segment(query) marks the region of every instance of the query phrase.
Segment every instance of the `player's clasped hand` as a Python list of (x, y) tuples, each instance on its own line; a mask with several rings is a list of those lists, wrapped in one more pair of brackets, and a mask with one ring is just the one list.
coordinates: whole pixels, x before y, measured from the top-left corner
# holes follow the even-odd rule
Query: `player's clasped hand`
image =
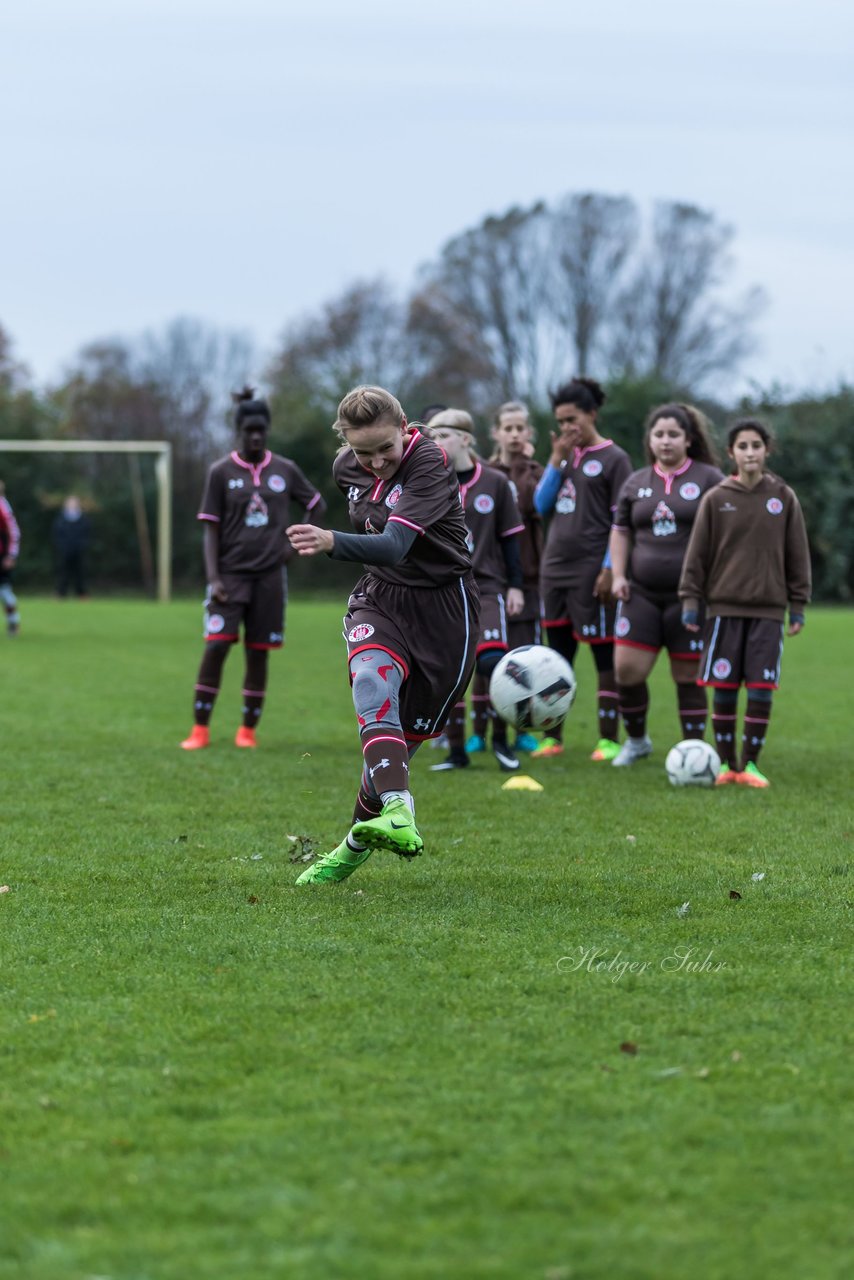
[(613, 603), (614, 597), (612, 590), (612, 572), (610, 568), (603, 567), (599, 572), (595, 581), (592, 595), (599, 600), (602, 604), (608, 605)]
[(288, 538), (299, 555), (304, 556), (314, 555), (323, 552), (331, 552), (334, 544), (334, 536), (332, 532), (309, 524), (291, 525), (286, 531)]

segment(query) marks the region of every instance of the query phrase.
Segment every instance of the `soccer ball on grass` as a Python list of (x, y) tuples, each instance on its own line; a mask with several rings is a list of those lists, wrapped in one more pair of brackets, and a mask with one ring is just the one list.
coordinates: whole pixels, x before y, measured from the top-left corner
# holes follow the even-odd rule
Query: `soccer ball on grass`
[(721, 761), (715, 749), (705, 741), (697, 739), (688, 739), (678, 743), (671, 748), (665, 759), (665, 769), (670, 783), (675, 786), (694, 786), (713, 787), (721, 768)]
[(574, 701), (576, 690), (576, 681), (571, 665), (556, 651), (540, 645), (520, 646), (505, 654), (494, 669), (490, 678), (489, 695), (497, 714), (519, 730), (540, 729), (547, 731), (557, 728), (563, 721)]

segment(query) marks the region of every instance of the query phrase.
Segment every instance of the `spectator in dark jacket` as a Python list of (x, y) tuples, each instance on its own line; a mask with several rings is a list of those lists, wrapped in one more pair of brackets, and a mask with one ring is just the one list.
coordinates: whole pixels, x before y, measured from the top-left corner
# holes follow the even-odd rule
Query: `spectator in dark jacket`
[(57, 515), (53, 523), (52, 536), (57, 558), (57, 594), (64, 598), (72, 587), (80, 598), (88, 594), (85, 578), (85, 558), (90, 536), (90, 521), (83, 511), (79, 500), (73, 493), (65, 499), (62, 509)]

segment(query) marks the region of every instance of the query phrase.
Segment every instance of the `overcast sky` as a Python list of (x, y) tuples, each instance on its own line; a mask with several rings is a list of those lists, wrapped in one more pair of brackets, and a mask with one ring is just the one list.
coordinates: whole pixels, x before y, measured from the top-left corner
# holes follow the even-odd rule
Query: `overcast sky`
[(744, 370), (746, 379), (820, 388), (854, 376), (850, 311), (854, 288), (854, 166), (852, 162), (854, 5), (848, 0), (594, 0), (435, 0), (414, 7), (396, 0), (232, 0), (32, 0), (3, 6), (0, 18), (0, 107), (4, 124), (0, 232), (0, 320), (37, 381), (54, 380), (87, 341), (114, 335), (130, 337), (184, 315), (253, 334), (261, 367), (287, 322), (316, 308), (354, 279), (384, 275), (403, 290), (446, 239), (490, 213), (579, 190), (630, 195), (646, 210), (657, 197), (697, 203), (737, 229), (735, 287), (762, 284), (771, 302), (760, 324), (761, 352)]

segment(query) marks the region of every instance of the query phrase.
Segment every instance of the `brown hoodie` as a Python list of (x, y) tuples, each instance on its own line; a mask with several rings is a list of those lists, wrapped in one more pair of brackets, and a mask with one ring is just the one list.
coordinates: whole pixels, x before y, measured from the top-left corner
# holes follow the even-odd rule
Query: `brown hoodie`
[(783, 621), (787, 602), (793, 612), (802, 613), (811, 593), (810, 557), (803, 514), (795, 492), (773, 473), (766, 472), (754, 488), (749, 489), (733, 476), (703, 495), (685, 557), (678, 592), (684, 610), (695, 609), (705, 600), (707, 616), (768, 618)]

